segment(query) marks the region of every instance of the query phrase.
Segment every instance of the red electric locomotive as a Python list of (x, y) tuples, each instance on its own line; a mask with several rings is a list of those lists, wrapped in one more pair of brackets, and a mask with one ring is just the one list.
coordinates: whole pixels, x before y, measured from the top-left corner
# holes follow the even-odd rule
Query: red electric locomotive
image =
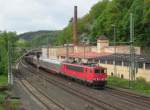
[(105, 87), (105, 86), (107, 82), (107, 72), (106, 68), (100, 67), (102, 66), (90, 65), (86, 65), (74, 64), (68, 63), (64, 63), (61, 65), (60, 72), (63, 74), (69, 77), (70, 77), (81, 80), (86, 83), (90, 85), (94, 86), (103, 87), (101, 88)]
[[(59, 62), (58, 60), (46, 59), (41, 59), (39, 63), (41, 67), (54, 73), (61, 74), (65, 76), (73, 78), (81, 81), (87, 84), (92, 86), (96, 86), (102, 88), (104, 88), (107, 82), (107, 72), (106, 68), (92, 64), (81, 64), (69, 63)], [(30, 58), (31, 57), (26, 57), (26, 61), (31, 62), (36, 65), (36, 63), (33, 59), (35, 58), (32, 57)], [(33, 58), (32, 59), (32, 60), (30, 59)]]

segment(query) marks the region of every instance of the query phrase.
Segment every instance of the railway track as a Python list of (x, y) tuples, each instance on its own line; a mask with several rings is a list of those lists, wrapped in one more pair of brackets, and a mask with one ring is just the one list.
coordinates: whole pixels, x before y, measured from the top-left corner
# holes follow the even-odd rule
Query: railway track
[[(142, 95), (138, 95), (130, 92), (118, 90), (119, 89), (112, 89), (114, 88), (107, 87), (107, 91), (108, 95), (109, 93), (114, 96), (117, 96), (121, 98), (134, 103), (139, 105), (146, 106), (150, 108), (150, 97), (147, 97)], [(130, 100), (131, 99), (133, 100)]]
[[(78, 90), (82, 88), (75, 89), (66, 85), (61, 82), (60, 83), (57, 79), (57, 82), (56, 80), (47, 78), (47, 75), (42, 72), (38, 71), (38, 74), (41, 74), (45, 76), (46, 81), (52, 84), (61, 88), (66, 91), (79, 97), (91, 103), (93, 103), (93, 104), (98, 106), (105, 110), (115, 109), (116, 110), (121, 110), (124, 108), (119, 108), (119, 107), (112, 105), (114, 104), (109, 104), (97, 98), (95, 98), (96, 96), (95, 94), (95, 97), (89, 94), (84, 93), (81, 91)], [(114, 96), (116, 96), (131, 103), (135, 105), (136, 103), (137, 107), (139, 105), (143, 106), (147, 108), (150, 108), (150, 99), (146, 97), (139, 95), (134, 94), (132, 93), (120, 91), (108, 88), (110, 89), (108, 90), (107, 91), (107, 95), (108, 93)], [(37, 69), (33, 68), (30, 64), (30, 66), (28, 66), (28, 70), (33, 73), (36, 74), (33, 72)]]
[[(95, 95), (94, 96), (95, 93), (91, 95), (89, 94), (84, 93), (86, 92), (83, 93), (82, 91), (78, 91), (82, 88), (77, 88), (75, 89), (66, 85), (67, 84), (63, 84), (61, 81), (52, 79), (50, 80), (51, 79), (46, 79), (46, 81), (52, 83), (54, 85), (59, 86), (59, 87), (68, 91), (68, 87), (69, 89), (69, 93), (71, 89), (72, 90), (71, 93), (78, 96), (79, 97), (80, 97), (84, 99), (83, 97), (81, 95), (81, 94), (85, 94), (83, 95), (90, 98), (90, 101), (89, 99), (85, 99), (86, 100), (89, 100), (89, 102), (96, 103), (94, 102), (99, 103), (101, 103), (102, 106), (102, 104), (106, 107), (106, 106), (112, 109), (112, 108), (116, 110), (120, 110), (118, 109), (122, 110), (124, 108), (120, 108), (116, 106), (115, 106), (112, 104), (108, 104), (108, 103), (103, 101), (99, 99), (98, 100), (97, 94)], [(141, 101), (136, 103), (137, 100), (133, 101), (134, 100), (127, 100), (127, 98), (125, 99), (126, 98), (121, 98), (123, 99), (130, 102), (131, 103), (135, 105), (135, 104), (142, 105), (149, 107), (150, 106), (146, 105), (140, 103)], [(33, 70), (32, 66), (31, 68), (30, 66), (28, 69), (30, 68), (30, 72), (32, 69), (32, 72), (35, 71), (35, 69)], [(46, 75), (44, 74), (39, 71), (41, 73), (39, 74)], [(104, 109), (108, 109), (109, 108), (102, 108)], [(120, 96), (123, 97), (125, 96)], [(95, 98), (96, 96), (97, 98)], [(47, 78), (47, 75), (46, 76)], [(80, 94), (77, 94), (78, 93)]]
[[(76, 96), (92, 104), (93, 105), (94, 105), (104, 110), (122, 110), (122, 109), (112, 104), (108, 103), (105, 102), (86, 93), (84, 93), (78, 89), (73, 88), (68, 86), (68, 85), (65, 84), (60, 81), (55, 80), (53, 79), (47, 78), (47, 75), (43, 73), (42, 73), (39, 71), (35, 73), (35, 70), (29, 66), (25, 69), (31, 72), (32, 73), (38, 75), (36, 74), (40, 74), (42, 75), (41, 78), (44, 74), (45, 78), (45, 80), (49, 83), (50, 83), (62, 89), (67, 92)], [(24, 65), (26, 65), (25, 63)]]
[[(38, 101), (42, 103), (47, 110), (67, 110), (67, 108), (66, 108), (62, 105), (57, 102), (48, 96), (44, 94), (37, 88), (26, 79), (22, 78), (20, 81), (21, 85), (24, 87), (25, 87), (26, 90), (30, 92), (30, 95), (31, 93), (33, 97), (34, 96)], [(28, 71), (25, 72), (22, 68), (22, 63), (20, 66), (19, 64), (18, 71), (21, 76), (18, 77), (22, 77), (23, 75), (23, 73), (27, 73)]]

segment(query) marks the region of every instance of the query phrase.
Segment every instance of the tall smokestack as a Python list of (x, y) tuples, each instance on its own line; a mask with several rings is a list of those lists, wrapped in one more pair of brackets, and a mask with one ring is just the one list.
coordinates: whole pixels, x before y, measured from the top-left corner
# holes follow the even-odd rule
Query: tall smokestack
[(77, 6), (74, 6), (74, 12), (73, 25), (73, 41), (74, 45), (77, 45), (77, 12), (78, 14), (77, 10)]

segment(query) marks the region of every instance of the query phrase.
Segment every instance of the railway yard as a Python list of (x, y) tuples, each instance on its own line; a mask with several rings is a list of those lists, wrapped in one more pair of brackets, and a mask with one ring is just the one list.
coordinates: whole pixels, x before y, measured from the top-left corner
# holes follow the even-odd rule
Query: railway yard
[[(150, 110), (150, 29), (150, 0), (76, 0), (67, 2), (66, 0), (46, 0), (42, 1), (38, 0), (14, 0), (11, 4), (11, 0), (2, 0), (1, 11), (2, 9), (2, 17), (0, 17), (1, 24), (0, 35), (0, 110)], [(5, 6), (9, 4), (13, 6)]]
[(44, 71), (43, 69), (39, 69), (32, 65), (27, 63), (25, 60), (21, 60), (17, 65), (17, 72), (15, 76), (15, 85), (17, 85), (14, 91), (18, 93), (15, 94), (20, 94), (20, 96), (18, 96), (25, 100), (22, 100), (22, 101), (24, 105), (24, 108), (28, 110), (40, 110), (149, 110), (150, 108), (150, 98), (145, 96), (139, 95), (132, 93), (118, 90), (107, 87), (103, 90), (101, 90), (90, 87), (85, 86), (85, 85), (78, 82), (78, 83), (67, 78), (62, 76), (52, 74), (52, 73)]

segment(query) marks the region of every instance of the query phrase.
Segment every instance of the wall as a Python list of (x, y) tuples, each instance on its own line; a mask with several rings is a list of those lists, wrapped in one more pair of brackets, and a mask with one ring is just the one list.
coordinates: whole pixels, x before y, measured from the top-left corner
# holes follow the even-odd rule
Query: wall
[[(120, 77), (121, 77), (121, 73), (123, 75), (125, 79), (129, 79), (129, 67), (125, 66), (116, 66), (117, 70), (117, 76)], [(138, 71), (138, 73), (136, 73), (136, 78), (139, 77), (143, 77), (146, 81), (150, 82), (150, 70), (142, 68), (139, 68)], [(109, 64), (105, 64), (99, 63), (99, 65), (100, 65), (107, 68), (107, 71), (108, 75), (111, 75), (112, 72), (114, 75), (114, 65)]]
[(91, 52), (97, 52), (97, 46), (91, 46)]
[(42, 48), (42, 58), (47, 58), (47, 48)]
[(97, 40), (97, 51), (98, 53), (102, 52), (102, 51), (104, 48), (109, 46), (109, 40)]
[[(49, 49), (49, 58), (56, 58), (61, 54), (66, 54), (67, 52), (67, 48), (65, 47), (52, 47), (50, 48)], [(74, 52), (74, 48), (72, 47), (68, 47), (68, 52), (69, 54)]]
[(84, 46), (86, 47), (82, 46), (75, 46), (74, 49), (74, 53), (83, 53), (84, 51), (87, 52), (91, 52), (91, 46)]
[[(130, 52), (130, 46), (116, 46), (116, 53), (123, 54), (129, 54)], [(108, 46), (110, 47), (105, 47), (104, 50), (104, 52), (109, 53), (115, 53), (115, 49), (114, 46)], [(141, 54), (141, 48), (139, 47), (134, 47), (136, 55), (137, 54)]]

